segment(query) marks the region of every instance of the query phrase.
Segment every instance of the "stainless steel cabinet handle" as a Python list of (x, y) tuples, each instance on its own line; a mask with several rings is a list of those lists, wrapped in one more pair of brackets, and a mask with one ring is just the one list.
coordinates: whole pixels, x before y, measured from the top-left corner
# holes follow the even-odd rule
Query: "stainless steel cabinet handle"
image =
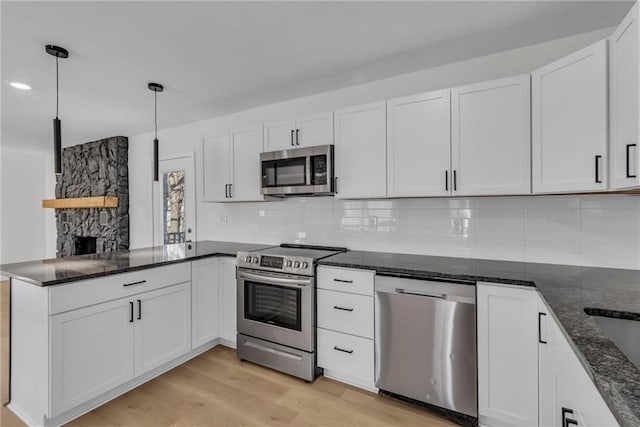
[(334, 345), (334, 350), (346, 353), (351, 354), (355, 351), (353, 350), (348, 350), (335, 346)]
[(449, 192), (449, 187), (448, 182), (449, 181), (448, 172), (450, 171), (446, 170), (445, 171), (445, 191)]
[(146, 283), (146, 280), (142, 280), (140, 281), (139, 281), (128, 283), (123, 284), (123, 287), (125, 287), (137, 285)]
[(335, 305), (332, 307), (337, 310), (340, 310), (350, 312), (354, 311), (354, 309), (352, 308), (348, 308)]
[(453, 173), (453, 191), (457, 191), (457, 170), (454, 170)]
[(134, 316), (133, 309), (134, 311), (134, 306), (133, 302), (130, 301), (129, 303), (130, 307), (130, 316), (129, 323), (133, 323), (134, 321)]
[(335, 177), (334, 180), (334, 193), (337, 194), (338, 194), (338, 177)]
[(299, 129), (296, 129), (296, 145), (299, 145)]
[(225, 198), (228, 198), (229, 197), (228, 193), (228, 190), (229, 184), (225, 184)]
[(353, 280), (347, 280), (335, 278), (333, 279), (335, 282), (346, 283), (353, 283)]
[(295, 146), (294, 141), (294, 131), (292, 128), (291, 133), (291, 146)]
[(630, 148), (635, 146), (636, 148), (637, 144), (627, 144), (626, 147), (626, 177), (629, 178), (636, 178), (637, 176), (635, 173), (633, 174), (630, 173)]
[(141, 300), (139, 299), (137, 299), (138, 307), (138, 315), (137, 319), (140, 320), (142, 319), (141, 308)]
[(229, 198), (233, 198), (232, 189), (232, 185), (234, 184), (228, 184), (229, 186)]
[(573, 425), (577, 426), (578, 424), (576, 420), (569, 418), (567, 418), (567, 415), (572, 414), (575, 412), (573, 410), (568, 408), (562, 407), (561, 410), (561, 416), (562, 426), (564, 427), (568, 427), (569, 425)]
[(599, 169), (600, 159), (603, 157), (600, 155), (596, 155), (595, 158), (595, 183), (603, 183), (601, 182)]

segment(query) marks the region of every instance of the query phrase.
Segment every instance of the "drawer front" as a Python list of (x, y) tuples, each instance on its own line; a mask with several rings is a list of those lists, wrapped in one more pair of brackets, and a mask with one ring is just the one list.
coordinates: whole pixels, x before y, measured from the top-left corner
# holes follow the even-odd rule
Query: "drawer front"
[(317, 328), (317, 342), (318, 366), (335, 372), (342, 373), (346, 376), (353, 378), (367, 384), (374, 384), (374, 347), (373, 340)]
[(373, 296), (374, 288), (374, 282), (375, 272), (368, 270), (360, 270), (321, 266), (317, 268), (317, 287), (321, 289), (325, 289), (358, 294)]
[(373, 339), (374, 327), (374, 301), (373, 297), (362, 295), (352, 294), (322, 289), (317, 289), (317, 323), (318, 327), (346, 333), (363, 337)]
[(49, 311), (50, 315), (67, 311), (95, 304), (125, 297), (179, 283), (191, 281), (191, 262), (184, 262), (176, 264), (146, 269), (128, 273), (116, 274), (94, 279), (90, 279), (72, 283), (52, 286), (50, 290)]

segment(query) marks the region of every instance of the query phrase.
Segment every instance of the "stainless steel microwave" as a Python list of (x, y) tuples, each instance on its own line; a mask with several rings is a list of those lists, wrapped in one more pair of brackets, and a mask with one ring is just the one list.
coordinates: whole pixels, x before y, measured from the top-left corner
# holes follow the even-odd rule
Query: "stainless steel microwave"
[(333, 161), (333, 145), (317, 146), (261, 153), (260, 158), (261, 162), (262, 178), (261, 193), (266, 195), (281, 196), (306, 195), (332, 195), (334, 190), (333, 185), (334, 178)]

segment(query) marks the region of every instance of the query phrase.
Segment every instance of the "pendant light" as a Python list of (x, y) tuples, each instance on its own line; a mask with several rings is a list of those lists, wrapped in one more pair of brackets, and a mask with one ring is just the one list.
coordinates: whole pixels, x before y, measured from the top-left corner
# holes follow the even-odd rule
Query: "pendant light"
[(55, 174), (58, 175), (62, 174), (62, 153), (61, 130), (61, 122), (58, 116), (59, 104), (59, 76), (58, 63), (60, 58), (68, 58), (69, 54), (67, 50), (61, 47), (53, 45), (46, 45), (45, 49), (48, 54), (55, 56), (56, 60), (56, 116), (53, 120), (54, 150)]
[(154, 121), (155, 135), (153, 149), (153, 171), (154, 181), (159, 181), (159, 142), (157, 136), (157, 93), (163, 91), (163, 85), (156, 83), (148, 83), (148, 89), (154, 92)]

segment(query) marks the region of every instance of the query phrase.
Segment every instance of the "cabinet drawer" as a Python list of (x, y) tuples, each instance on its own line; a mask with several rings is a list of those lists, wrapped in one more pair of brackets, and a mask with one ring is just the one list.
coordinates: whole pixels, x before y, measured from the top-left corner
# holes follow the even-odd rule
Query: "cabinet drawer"
[(51, 287), (49, 297), (49, 314), (55, 314), (140, 293), (179, 283), (190, 281), (191, 277), (190, 261), (176, 264), (146, 269), (128, 273), (116, 274), (94, 279), (90, 279)]
[(346, 333), (372, 339), (374, 330), (374, 320), (373, 297), (321, 289), (317, 289), (317, 323), (318, 327)]
[(373, 296), (374, 282), (375, 272), (368, 270), (360, 270), (320, 266), (317, 270), (317, 287), (321, 289), (325, 289), (358, 294)]
[(374, 345), (373, 340), (317, 328), (317, 336), (318, 366), (335, 372), (342, 373), (346, 376), (365, 384), (374, 384)]

